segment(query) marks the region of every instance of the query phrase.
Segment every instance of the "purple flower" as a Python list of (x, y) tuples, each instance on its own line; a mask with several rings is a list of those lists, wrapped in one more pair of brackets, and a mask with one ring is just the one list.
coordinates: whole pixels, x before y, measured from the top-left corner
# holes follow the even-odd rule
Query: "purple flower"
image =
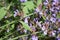
[(44, 35), (47, 35), (47, 30), (45, 30), (44, 33)]
[(41, 10), (39, 13), (41, 16), (43, 14)]
[(39, 13), (37, 12), (41, 11), (37, 8), (35, 10), (35, 12)]
[(49, 9), (51, 10), (50, 11), (54, 12), (54, 7), (53, 7)]
[(34, 35), (33, 34), (31, 39), (34, 40), (38, 40), (38, 37)]
[(58, 33), (57, 40), (60, 40), (60, 35)]
[(36, 23), (41, 29), (42, 24), (40, 22), (36, 22)]
[(53, 2), (52, 5), (56, 5), (56, 2)]
[(26, 2), (28, 0), (20, 0), (20, 2)]
[(16, 17), (17, 16), (17, 12), (15, 11), (14, 10), (15, 15), (14, 13), (14, 17)]
[(44, 31), (46, 29), (44, 25), (42, 28), (41, 26), (42, 31)]
[(48, 3), (44, 2), (44, 4), (46, 7)]
[(57, 40), (60, 40), (60, 38), (57, 38)]
[(45, 2), (43, 3), (46, 7), (47, 6), (49, 2), (47, 1), (49, 0), (45, 0)]
[(24, 22), (28, 24), (28, 19), (27, 16), (24, 20)]
[(54, 33), (56, 33), (56, 30), (53, 30)]
[(59, 10), (59, 6), (55, 8), (57, 9), (58, 10)]
[(56, 22), (56, 18), (51, 17), (50, 20), (51, 21), (54, 23)]
[(14, 12), (14, 17), (16, 17), (19, 12), (19, 10), (17, 8)]
[(58, 19), (58, 22), (60, 22), (60, 19)]
[(32, 27), (32, 23), (29, 23), (29, 26)]
[(24, 29), (24, 32), (27, 33), (27, 30)]
[(58, 2), (58, 0), (53, 0), (54, 2)]
[(47, 15), (46, 20), (49, 20), (49, 17)]
[(30, 28), (34, 31), (36, 31), (36, 30), (35, 26), (33, 26)]
[(34, 18), (34, 20), (32, 21), (38, 22), (39, 19), (38, 18)]
[(56, 14), (52, 14), (53, 17), (56, 17)]
[(45, 1), (48, 2), (48, 0)]
[(52, 36), (55, 36), (55, 34), (53, 30), (52, 32)]
[(58, 31), (60, 31), (60, 28), (58, 28)]

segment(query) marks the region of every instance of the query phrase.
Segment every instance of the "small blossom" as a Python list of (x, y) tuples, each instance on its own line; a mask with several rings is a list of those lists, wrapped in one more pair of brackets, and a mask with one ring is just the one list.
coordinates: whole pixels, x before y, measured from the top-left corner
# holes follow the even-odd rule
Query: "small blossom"
[(52, 14), (53, 17), (56, 17), (56, 14)]
[(45, 30), (44, 33), (44, 35), (47, 35), (47, 30)]
[(19, 12), (17, 9), (14, 11), (14, 17), (16, 17)]
[(20, 0), (20, 2), (26, 2), (28, 0)]
[(58, 22), (60, 22), (60, 19), (58, 19)]
[(28, 24), (28, 19), (27, 16), (24, 20), (24, 22)]
[(60, 33), (57, 37), (57, 40), (60, 40)]
[(35, 11), (36, 12), (38, 13), (40, 11), (39, 8), (36, 8)]
[(27, 33), (27, 30), (24, 29), (24, 32)]
[(59, 10), (59, 6), (55, 8), (57, 9), (58, 10)]
[(56, 30), (52, 30), (54, 31), (55, 34), (56, 32)]
[(49, 9), (51, 10), (50, 11), (54, 12), (54, 7)]
[(41, 28), (42, 24), (38, 22), (35, 23)]
[(34, 18), (34, 21), (37, 22), (38, 22), (39, 19), (38, 18)]
[(7, 16), (3, 17), (6, 18), (7, 18)]
[(17, 12), (15, 12), (14, 17), (18, 16), (17, 15)]
[(44, 25), (41, 29), (42, 29), (43, 32), (45, 29), (46, 29)]
[(11, 30), (7, 29), (7, 33), (8, 32)]
[(60, 31), (60, 28), (57, 29)]
[(34, 31), (35, 33), (36, 29), (35, 26), (33, 26), (31, 27), (32, 31)]
[(47, 15), (46, 20), (49, 20), (49, 17)]
[(45, 1), (48, 3), (48, 0)]
[(54, 24), (56, 22), (56, 18), (51, 17), (50, 19)]
[(55, 36), (55, 34), (52, 30), (52, 36)]
[(49, 2), (47, 1), (49, 0), (45, 0), (45, 2), (43, 3), (46, 7), (47, 6)]
[(40, 11), (39, 14), (42, 15), (43, 15), (42, 11)]
[(34, 35), (33, 35), (31, 39), (34, 40), (38, 40), (38, 37)]
[(58, 2), (58, 0), (53, 0), (54, 2)]
[(46, 7), (48, 3), (44, 2), (44, 4)]
[(19, 13), (19, 11), (20, 10), (16, 9), (16, 12)]
[(33, 24), (29, 23), (29, 26), (32, 27), (32, 25)]

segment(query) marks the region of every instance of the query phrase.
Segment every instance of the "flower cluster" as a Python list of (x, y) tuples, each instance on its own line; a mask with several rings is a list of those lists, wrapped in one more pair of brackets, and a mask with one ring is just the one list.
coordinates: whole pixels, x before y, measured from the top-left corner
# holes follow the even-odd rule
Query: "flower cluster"
[[(34, 13), (37, 13), (33, 16), (35, 16), (32, 20), (31, 16), (27, 17), (26, 17), (22, 20), (27, 24), (29, 25), (32, 30), (32, 33), (36, 32), (37, 31), (41, 32), (44, 36), (55, 37), (56, 37), (57, 40), (60, 40), (60, 18), (57, 18), (57, 14), (60, 14), (60, 0), (44, 0), (43, 4), (41, 4), (36, 8)], [(23, 25), (19, 25), (17, 28), (17, 29), (21, 35), (22, 34), (25, 34), (23, 33), (30, 34), (30, 32), (29, 31), (24, 29), (25, 28), (20, 27)], [(31, 34), (31, 39), (34, 40), (38, 40), (39, 39), (37, 35), (35, 34), (33, 34), (32, 36)], [(19, 13), (19, 11), (18, 10), (14, 11), (14, 14), (15, 12), (14, 17), (18, 14), (16, 13)], [(45, 16), (46, 19), (44, 20), (42, 17), (42, 15)], [(21, 2), (25, 2), (27, 0), (20, 0)], [(43, 7), (41, 6), (45, 6), (45, 9), (43, 11)], [(27, 40), (28, 40), (29, 37), (26, 37), (28, 38), (24, 38)], [(40, 22), (42, 21), (42, 18), (44, 22)], [(21, 31), (19, 31), (19, 30), (20, 30)]]

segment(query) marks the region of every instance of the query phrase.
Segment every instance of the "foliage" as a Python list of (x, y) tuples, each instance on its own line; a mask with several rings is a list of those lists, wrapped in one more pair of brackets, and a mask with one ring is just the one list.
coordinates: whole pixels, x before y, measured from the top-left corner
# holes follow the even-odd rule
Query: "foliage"
[[(25, 17), (28, 17), (32, 15), (34, 15), (34, 11), (38, 5), (39, 6), (39, 4), (41, 4), (42, 3), (42, 0), (37, 0), (37, 3), (36, 4), (34, 4), (34, 1), (31, 0), (31, 1), (27, 1), (27, 2), (22, 3), (19, 0), (6, 0), (6, 5), (9, 5), (6, 7), (4, 6), (0, 8), (0, 21), (2, 22), (0, 23), (0, 40), (4, 40), (6, 38), (6, 40), (10, 39), (9, 40), (14, 40), (24, 36), (23, 37), (29, 35), (28, 33), (27, 35), (22, 35), (22, 36), (13, 37), (9, 39), (10, 34), (12, 36), (12, 35), (15, 36), (13, 35), (16, 31), (14, 28), (15, 27), (15, 23), (19, 22), (22, 23), (24, 29), (25, 28), (27, 30), (31, 31), (30, 27), (27, 24), (23, 22), (22, 19), (24, 19)], [(24, 18), (22, 18), (20, 21), (19, 17), (16, 17), (14, 18), (14, 15), (13, 15), (14, 13), (13, 12), (14, 10), (13, 9), (14, 9), (14, 6), (18, 7), (18, 9), (19, 11), (23, 11), (24, 14)], [(7, 15), (7, 13), (9, 11), (13, 13), (10, 13), (10, 15), (12, 14), (12, 16), (11, 16), (7, 18), (6, 19), (4, 18), (6, 14)], [(6, 32), (7, 28), (11, 30), (9, 32)], [(45, 17), (44, 16), (42, 16), (45, 21)], [(4, 21), (8, 21), (8, 23)], [(1, 24), (5, 22), (5, 24)], [(11, 9), (11, 7), (13, 8)], [(36, 32), (39, 33), (39, 32)], [(0, 3), (0, 4), (2, 4)], [(36, 4), (38, 4), (36, 5)], [(14, 30), (12, 31), (12, 30)], [(2, 34), (2, 33), (4, 33)], [(42, 35), (44, 35), (42, 34)], [(5, 0), (4, 1), (5, 1)], [(2, 25), (2, 26), (1, 26)], [(4, 35), (3, 35), (4, 34)]]

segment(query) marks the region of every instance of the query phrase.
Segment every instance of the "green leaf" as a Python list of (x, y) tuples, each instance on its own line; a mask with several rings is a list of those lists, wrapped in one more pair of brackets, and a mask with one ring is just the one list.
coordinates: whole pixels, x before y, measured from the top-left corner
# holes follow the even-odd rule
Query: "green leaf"
[(43, 6), (43, 10), (45, 10), (46, 6)]
[(0, 40), (4, 39), (2, 38), (0, 38)]
[(46, 17), (42, 15), (42, 17), (45, 21), (46, 19)]
[(6, 9), (4, 7), (0, 9), (0, 20), (4, 17), (7, 11), (3, 9)]
[(14, 24), (11, 25), (12, 28), (10, 30), (14, 29)]
[(7, 39), (10, 40), (14, 40), (11, 38)]
[(26, 36), (30, 35), (28, 34), (24, 35), (22, 35), (11, 39), (13, 39), (13, 40)]
[(6, 15), (7, 11), (7, 9), (8, 11), (11, 5), (10, 3), (9, 5), (6, 9), (5, 11), (5, 7), (2, 7), (0, 10), (0, 20)]
[(26, 5), (29, 10), (34, 9), (35, 6), (32, 1), (28, 2), (27, 1)]
[(60, 12), (58, 15), (57, 13), (57, 18), (60, 18)]
[(25, 13), (29, 13), (27, 7), (24, 7), (23, 10), (25, 16), (27, 14)]
[(30, 13), (32, 14), (26, 15), (23, 17), (28, 17), (32, 15), (34, 15), (34, 13)]
[(22, 4), (25, 5), (29, 10), (34, 9), (35, 5), (34, 5), (33, 1), (28, 1)]
[(29, 14), (28, 8), (31, 12), (32, 8), (34, 10), (35, 5), (34, 4), (32, 1), (28, 1), (24, 3), (21, 4), (26, 6), (23, 8), (24, 15), (25, 14), (26, 16), (28, 12)]
[(12, 4), (12, 2), (11, 2), (6, 9), (9, 10), (9, 9)]
[(8, 36), (12, 35), (17, 32), (16, 29), (15, 31), (11, 33), (10, 31), (7, 36), (6, 34), (3, 38), (3, 39), (8, 38)]
[(4, 21), (7, 23), (10, 23), (10, 21), (8, 20)]
[(42, 3), (42, 0), (37, 0), (37, 6)]
[(28, 26), (29, 25), (22, 21), (19, 22), (22, 23), (23, 27), (27, 30), (31, 31), (30, 27)]
[(17, 21), (13, 21), (5, 25), (0, 27), (2, 29), (3, 29), (7, 26), (11, 24), (16, 22)]

